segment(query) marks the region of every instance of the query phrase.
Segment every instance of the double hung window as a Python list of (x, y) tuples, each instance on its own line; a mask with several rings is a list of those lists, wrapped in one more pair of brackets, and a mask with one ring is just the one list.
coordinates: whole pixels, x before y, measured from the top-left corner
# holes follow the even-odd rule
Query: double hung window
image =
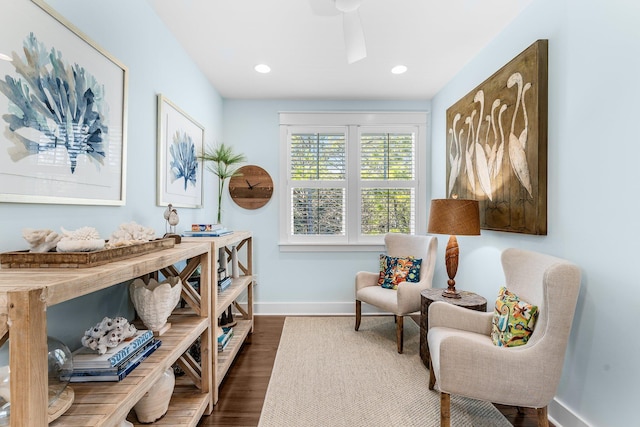
[(426, 113), (280, 113), (282, 158), (280, 184), (282, 192), (280, 233), (281, 245), (311, 246), (308, 250), (334, 248), (338, 249), (347, 246), (376, 246), (382, 244), (384, 234), (388, 232), (416, 233), (424, 232), (425, 192)]

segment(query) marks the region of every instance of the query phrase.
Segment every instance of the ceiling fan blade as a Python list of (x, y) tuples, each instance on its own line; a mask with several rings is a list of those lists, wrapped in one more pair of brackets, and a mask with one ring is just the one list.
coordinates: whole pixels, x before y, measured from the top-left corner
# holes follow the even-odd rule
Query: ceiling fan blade
[(342, 12), (353, 12), (357, 10), (361, 5), (363, 1), (364, 0), (334, 0), (335, 6), (335, 8)]
[(367, 55), (364, 34), (359, 15), (357, 9), (351, 12), (347, 12), (343, 13), (343, 29), (348, 63), (351, 64), (365, 58)]
[(335, 0), (309, 0), (309, 4), (315, 15), (324, 16), (337, 16), (340, 12), (336, 9)]

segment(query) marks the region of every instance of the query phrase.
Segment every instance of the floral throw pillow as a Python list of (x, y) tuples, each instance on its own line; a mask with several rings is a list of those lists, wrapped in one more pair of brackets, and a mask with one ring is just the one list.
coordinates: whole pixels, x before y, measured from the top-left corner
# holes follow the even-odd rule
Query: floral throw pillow
[(526, 344), (534, 328), (539, 311), (537, 306), (533, 305), (521, 300), (518, 296), (511, 292), (506, 287), (502, 287), (496, 300), (494, 314), (492, 324), (492, 340), (495, 346), (513, 347)]
[(402, 282), (419, 282), (422, 259), (417, 259), (413, 257), (391, 257), (380, 253), (380, 271), (378, 280), (378, 284), (384, 288), (393, 289), (397, 289), (398, 284)]

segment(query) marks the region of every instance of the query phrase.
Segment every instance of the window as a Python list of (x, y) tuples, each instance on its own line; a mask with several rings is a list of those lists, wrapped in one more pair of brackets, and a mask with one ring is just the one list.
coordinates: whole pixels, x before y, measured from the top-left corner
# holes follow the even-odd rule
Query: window
[(280, 113), (282, 159), (280, 186), (282, 191), (280, 233), (282, 246), (295, 245), (297, 250), (308, 244), (307, 250), (324, 250), (358, 246), (378, 250), (386, 232), (424, 233), (426, 202), (425, 166), (426, 162), (426, 113)]

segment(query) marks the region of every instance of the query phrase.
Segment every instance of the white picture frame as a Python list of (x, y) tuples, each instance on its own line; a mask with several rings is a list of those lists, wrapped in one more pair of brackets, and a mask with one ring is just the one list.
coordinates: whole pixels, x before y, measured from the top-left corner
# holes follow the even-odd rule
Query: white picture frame
[(86, 36), (42, 0), (8, 2), (3, 7), (3, 14), (9, 18), (0, 28), (0, 52), (4, 60), (0, 59), (0, 202), (97, 205), (124, 205), (126, 201), (126, 153), (128, 68)]

